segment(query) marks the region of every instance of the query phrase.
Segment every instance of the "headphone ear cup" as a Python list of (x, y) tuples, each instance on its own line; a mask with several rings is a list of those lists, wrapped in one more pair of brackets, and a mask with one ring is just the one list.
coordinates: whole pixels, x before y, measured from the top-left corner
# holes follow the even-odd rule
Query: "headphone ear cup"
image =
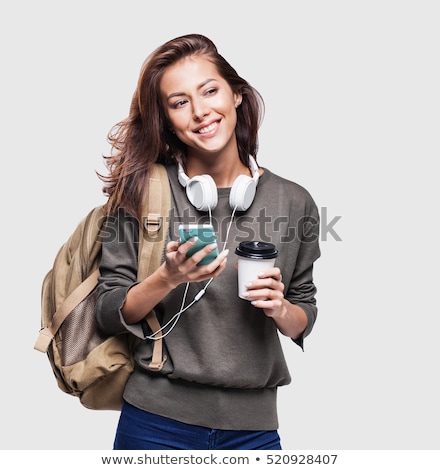
[(191, 204), (199, 211), (207, 211), (216, 207), (218, 200), (216, 184), (210, 175), (201, 175), (191, 178), (186, 185), (186, 194)]
[(235, 181), (231, 189), (229, 202), (232, 209), (237, 208), (238, 211), (246, 211), (251, 205), (254, 199), (256, 191), (257, 183), (254, 179), (248, 176), (244, 175), (239, 175)]

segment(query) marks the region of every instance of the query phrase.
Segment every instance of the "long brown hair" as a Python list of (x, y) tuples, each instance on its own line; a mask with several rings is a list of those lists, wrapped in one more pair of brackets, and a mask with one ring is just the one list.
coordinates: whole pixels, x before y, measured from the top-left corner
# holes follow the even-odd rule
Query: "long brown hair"
[(111, 145), (111, 154), (104, 157), (110, 175), (97, 175), (104, 183), (104, 192), (110, 197), (107, 206), (110, 214), (122, 206), (132, 214), (139, 217), (143, 200), (148, 173), (155, 162), (171, 164), (178, 158), (184, 160), (186, 156), (186, 146), (170, 130), (161, 100), (160, 83), (166, 68), (186, 57), (194, 55), (204, 56), (216, 66), (219, 73), (229, 84), (233, 92), (242, 94), (242, 103), (237, 109), (237, 117), (236, 134), (240, 159), (245, 165), (249, 166), (249, 154), (255, 158), (258, 150), (258, 132), (264, 113), (264, 103), (260, 94), (245, 80), (239, 76), (235, 70), (218, 52), (213, 42), (206, 37), (198, 34), (190, 34), (170, 40), (158, 48), (147, 58), (142, 67), (135, 92), (132, 99), (129, 116), (111, 129), (108, 135), (108, 140)]

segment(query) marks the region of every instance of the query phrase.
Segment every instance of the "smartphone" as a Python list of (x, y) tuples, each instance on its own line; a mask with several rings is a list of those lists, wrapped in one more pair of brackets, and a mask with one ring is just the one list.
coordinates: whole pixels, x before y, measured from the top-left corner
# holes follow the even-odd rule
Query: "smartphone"
[[(212, 224), (203, 224), (199, 225), (195, 224), (181, 224), (179, 227), (179, 233), (181, 241), (184, 242), (194, 237), (198, 237), (198, 240), (195, 246), (188, 251), (186, 256), (189, 257), (201, 249), (205, 246), (216, 242), (216, 236)], [(216, 249), (203, 258), (197, 265), (203, 265), (208, 264), (214, 260), (219, 254), (217, 247)]]

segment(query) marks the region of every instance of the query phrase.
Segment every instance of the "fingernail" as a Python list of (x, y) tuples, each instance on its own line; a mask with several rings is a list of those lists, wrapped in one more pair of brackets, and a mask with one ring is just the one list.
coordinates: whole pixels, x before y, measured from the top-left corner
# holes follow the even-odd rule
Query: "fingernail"
[(229, 253), (229, 249), (227, 249), (223, 251), (223, 255), (226, 257)]
[(249, 283), (248, 281), (245, 285), (246, 288), (250, 288), (252, 286), (252, 282), (250, 281)]
[(212, 251), (216, 249), (217, 248), (217, 244), (215, 243), (213, 243), (209, 245), (209, 250)]

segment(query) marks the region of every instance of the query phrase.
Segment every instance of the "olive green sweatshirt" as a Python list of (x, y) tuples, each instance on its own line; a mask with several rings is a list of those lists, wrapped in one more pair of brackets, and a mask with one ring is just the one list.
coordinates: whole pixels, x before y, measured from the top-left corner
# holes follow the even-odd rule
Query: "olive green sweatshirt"
[[(220, 250), (230, 248), (226, 269), (208, 287), (205, 294), (187, 310), (175, 317), (180, 312), (186, 284), (175, 289), (156, 306), (155, 311), (162, 326), (175, 318), (163, 333), (173, 327), (164, 339), (164, 353), (168, 357), (161, 372), (151, 372), (148, 367), (152, 352), (152, 341), (146, 338), (141, 341), (135, 353), (136, 367), (127, 384), (124, 395), (126, 401), (143, 410), (187, 423), (219, 429), (242, 430), (272, 430), (278, 427), (276, 396), (278, 387), (289, 384), (291, 379), (274, 321), (249, 302), (238, 297), (235, 248), (240, 241), (253, 240), (268, 241), (275, 244), (279, 252), (276, 262), (282, 273), (286, 299), (304, 309), (308, 318), (308, 325), (302, 337), (295, 342), (302, 348), (304, 338), (311, 332), (317, 315), (313, 277), (313, 264), (319, 256), (319, 219), (317, 207), (309, 193), (302, 187), (265, 170), (259, 181), (254, 201), (248, 211), (235, 213), (227, 241), (226, 236), (232, 212), (229, 202), (230, 188), (218, 188), (218, 206), (211, 212)], [(138, 234), (137, 221), (123, 211), (119, 211), (119, 216), (108, 220), (108, 230), (119, 235), (107, 239), (103, 244), (96, 318), (104, 333), (113, 334), (128, 330), (143, 338), (151, 334), (144, 321), (137, 325), (126, 325), (120, 313), (128, 291), (136, 283)], [(178, 224), (183, 223), (210, 223), (208, 213), (198, 211), (189, 203), (184, 188), (178, 183), (176, 167), (171, 165), (168, 169), (172, 198), (169, 229), (166, 242), (178, 239)], [(207, 283), (189, 284), (185, 305), (189, 304)]]

